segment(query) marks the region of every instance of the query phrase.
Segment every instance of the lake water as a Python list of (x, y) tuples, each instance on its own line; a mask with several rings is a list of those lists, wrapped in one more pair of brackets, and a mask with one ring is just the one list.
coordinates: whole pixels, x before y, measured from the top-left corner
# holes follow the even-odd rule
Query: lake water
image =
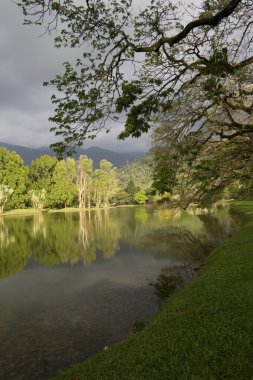
[(173, 268), (193, 264), (205, 256), (207, 252), (227, 238), (232, 232), (234, 228), (231, 218), (225, 209), (216, 209), (209, 213), (193, 209), (188, 212), (154, 211), (139, 207), (68, 213), (54, 213), (24, 217), (0, 217), (0, 380), (44, 380), (75, 363), (80, 362), (100, 350), (124, 338), (131, 333), (133, 321), (149, 320), (157, 310), (159, 303), (153, 288), (149, 284), (156, 279), (165, 267)]

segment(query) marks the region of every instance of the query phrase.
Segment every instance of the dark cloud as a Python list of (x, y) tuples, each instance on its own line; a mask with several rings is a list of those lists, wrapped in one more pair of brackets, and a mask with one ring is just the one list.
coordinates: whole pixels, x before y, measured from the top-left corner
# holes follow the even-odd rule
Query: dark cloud
[[(53, 134), (49, 132), (51, 126), (47, 119), (54, 112), (50, 99), (54, 89), (42, 87), (43, 81), (51, 79), (62, 70), (62, 62), (73, 59), (77, 53), (73, 50), (55, 49), (53, 45), (53, 39), (46, 35), (42, 36), (43, 30), (32, 26), (22, 26), (23, 17), (17, 6), (9, 0), (0, 0), (0, 7), (0, 130), (0, 141), (29, 146), (41, 146), (48, 145), (56, 140)], [(121, 143), (116, 138), (123, 126), (114, 125), (111, 134), (101, 133), (95, 141), (86, 140), (85, 147), (94, 145), (118, 151), (137, 150), (147, 150), (148, 136), (138, 139), (129, 139)]]

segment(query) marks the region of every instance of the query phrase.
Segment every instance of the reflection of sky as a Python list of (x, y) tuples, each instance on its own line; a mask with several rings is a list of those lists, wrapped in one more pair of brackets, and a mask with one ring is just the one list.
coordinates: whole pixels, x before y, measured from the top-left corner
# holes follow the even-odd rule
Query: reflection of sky
[(148, 319), (157, 309), (157, 302), (152, 289), (148, 286), (149, 280), (155, 279), (159, 273), (162, 266), (169, 263), (165, 260), (157, 260), (153, 256), (129, 251), (129, 247), (122, 247), (121, 254), (110, 260), (98, 260), (95, 265), (87, 266), (80, 264), (74, 266), (60, 265), (48, 268), (33, 264), (21, 273), (10, 277), (0, 282), (0, 301), (1, 305), (0, 316), (0, 356), (3, 361), (0, 370), (0, 378), (7, 380), (38, 380), (47, 378), (61, 369), (81, 360), (126, 336), (131, 331), (131, 321), (136, 320)]
[[(153, 256), (140, 253), (136, 250), (131, 252), (127, 246), (122, 246), (120, 255), (116, 255), (112, 260), (99, 260), (93, 265), (86, 266), (82, 264), (75, 265), (71, 267), (67, 265), (60, 265), (50, 268), (32, 264), (29, 270), (29, 264), (24, 272), (1, 281), (0, 286), (0, 294), (1, 300), (10, 300), (12, 295), (17, 302), (28, 303), (35, 301), (37, 297), (41, 300), (43, 295), (47, 298), (54, 297), (56, 293), (71, 294), (74, 292), (90, 288), (98, 283), (109, 281), (119, 286), (126, 285), (124, 286), (142, 287), (147, 285), (148, 280), (154, 279), (162, 267), (176, 263), (165, 259), (157, 259)], [(14, 294), (10, 289), (15, 289)], [(10, 291), (6, 291), (6, 286)]]

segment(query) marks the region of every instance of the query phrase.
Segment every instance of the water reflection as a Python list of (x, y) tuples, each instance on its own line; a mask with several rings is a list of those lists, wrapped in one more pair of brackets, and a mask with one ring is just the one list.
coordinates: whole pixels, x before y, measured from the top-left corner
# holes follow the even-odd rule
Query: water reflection
[(192, 208), (188, 211), (180, 211), (176, 213), (167, 210), (163, 212), (161, 211), (157, 213), (160, 223), (142, 237), (141, 241), (141, 245), (153, 250), (154, 254), (163, 257), (170, 253), (170, 257), (180, 261), (188, 265), (204, 258), (209, 252), (226, 239), (236, 227), (228, 213), (226, 208), (220, 209), (218, 208), (210, 210), (201, 210), (196, 208)]
[[(170, 219), (173, 218), (174, 222), (179, 218), (181, 224), (173, 223), (169, 231), (160, 230), (147, 237), (153, 241), (157, 239), (161, 248), (161, 253), (167, 251), (170, 246), (171, 252), (180, 252), (181, 263), (179, 265), (166, 267), (162, 268), (160, 273), (157, 277), (155, 281), (151, 281), (149, 285), (154, 288), (154, 292), (162, 302), (172, 295), (177, 290), (192, 280), (199, 270), (209, 252), (228, 237), (236, 227), (234, 220), (231, 226), (231, 220), (228, 216), (228, 207), (220, 207), (209, 209), (200, 209), (192, 207), (187, 211), (187, 214), (197, 218), (188, 219), (186, 214), (180, 210), (176, 215), (167, 210), (165, 213), (166, 217)], [(150, 241), (144, 242), (148, 246)], [(189, 224), (189, 219), (192, 222)]]
[(10, 244), (15, 242), (15, 237), (10, 235), (8, 228), (5, 223), (4, 220), (3, 216), (0, 216), (0, 246), (1, 250), (5, 247), (6, 247)]
[(34, 238), (37, 234), (45, 239), (47, 235), (47, 229), (46, 224), (44, 219), (44, 215), (40, 212), (33, 216), (33, 226), (32, 231)]
[(188, 274), (183, 272), (183, 268), (194, 270), (196, 260), (204, 256), (206, 252), (227, 236), (233, 228), (229, 215), (223, 210), (216, 210), (209, 213), (199, 213), (199, 211), (183, 212), (175, 215), (166, 211), (153, 212), (141, 207), (103, 210), (93, 210), (86, 212), (42, 214), (29, 217), (6, 217), (0, 220), (0, 317), (0, 378), (6, 380), (42, 380), (55, 375), (58, 371), (83, 360), (98, 351), (124, 338), (135, 328), (149, 320), (157, 309), (157, 299), (152, 288), (148, 285), (149, 281), (154, 282), (160, 272), (163, 276), (157, 279), (156, 294), (164, 296), (164, 287), (170, 292), (181, 286), (180, 280)]
[(14, 273), (21, 271), (25, 266), (30, 253), (28, 247), (29, 237), (27, 233), (26, 226), (27, 221), (21, 219), (18, 223), (13, 219), (10, 220), (0, 217), (0, 233), (1, 237), (0, 262), (0, 278), (5, 278), (9, 276)]
[(120, 241), (125, 241), (129, 245), (141, 247), (147, 250), (157, 257), (169, 257), (175, 260), (189, 263), (199, 259), (231, 233), (231, 219), (225, 209), (216, 209), (207, 213), (196, 209), (175, 213), (168, 210), (153, 212), (144, 208), (137, 207), (128, 209), (99, 210), (85, 211), (78, 213), (54, 214), (38, 214), (31, 217), (25, 217), (0, 219), (0, 277), (3, 278), (22, 270), (28, 264), (28, 259), (32, 257), (37, 263), (48, 266), (60, 264), (69, 264), (73, 265), (79, 263), (90, 264), (96, 261), (97, 257), (105, 259), (112, 259), (120, 248)]
[[(158, 296), (160, 300), (164, 301), (169, 297), (177, 290), (181, 288), (183, 286), (184, 282), (183, 278), (179, 270), (183, 268), (176, 268), (176, 270), (174, 274), (173, 268), (162, 268), (161, 272), (157, 278), (154, 282), (150, 282), (150, 287), (151, 285), (154, 289), (155, 294)], [(186, 273), (187, 277), (188, 275), (188, 270)]]

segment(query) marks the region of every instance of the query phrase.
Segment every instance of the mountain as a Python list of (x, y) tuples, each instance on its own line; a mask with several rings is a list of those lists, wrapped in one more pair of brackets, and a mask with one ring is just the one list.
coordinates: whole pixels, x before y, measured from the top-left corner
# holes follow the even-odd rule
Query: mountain
[(90, 158), (92, 158), (94, 163), (94, 167), (98, 167), (99, 166), (99, 162), (103, 159), (105, 159), (111, 162), (115, 167), (121, 166), (125, 164), (129, 161), (131, 161), (146, 154), (146, 152), (129, 152), (127, 153), (123, 152), (121, 153), (112, 151), (98, 147), (89, 147), (91, 148), (81, 149), (77, 149), (77, 155), (80, 156), (81, 154), (86, 155)]
[[(142, 156), (147, 153), (143, 151), (122, 153), (116, 152), (98, 147), (90, 147), (85, 149), (81, 148), (76, 149), (77, 153), (72, 157), (77, 158), (81, 155), (86, 155), (93, 160), (95, 168), (99, 166), (100, 160), (105, 159), (111, 162), (115, 166), (121, 166), (130, 161)], [(54, 156), (54, 154), (49, 147), (31, 148), (0, 142), (0, 146), (6, 147), (9, 151), (14, 151), (21, 156), (26, 165), (30, 164), (31, 161), (45, 154), (49, 155)]]
[(2, 147), (6, 147), (9, 151), (14, 151), (21, 156), (26, 165), (30, 164), (31, 161), (34, 160), (42, 155), (43, 155), (47, 154), (52, 156), (54, 155), (50, 148), (49, 147), (39, 148), (30, 148), (22, 146), (14, 145), (6, 143), (0, 142), (0, 146)]

